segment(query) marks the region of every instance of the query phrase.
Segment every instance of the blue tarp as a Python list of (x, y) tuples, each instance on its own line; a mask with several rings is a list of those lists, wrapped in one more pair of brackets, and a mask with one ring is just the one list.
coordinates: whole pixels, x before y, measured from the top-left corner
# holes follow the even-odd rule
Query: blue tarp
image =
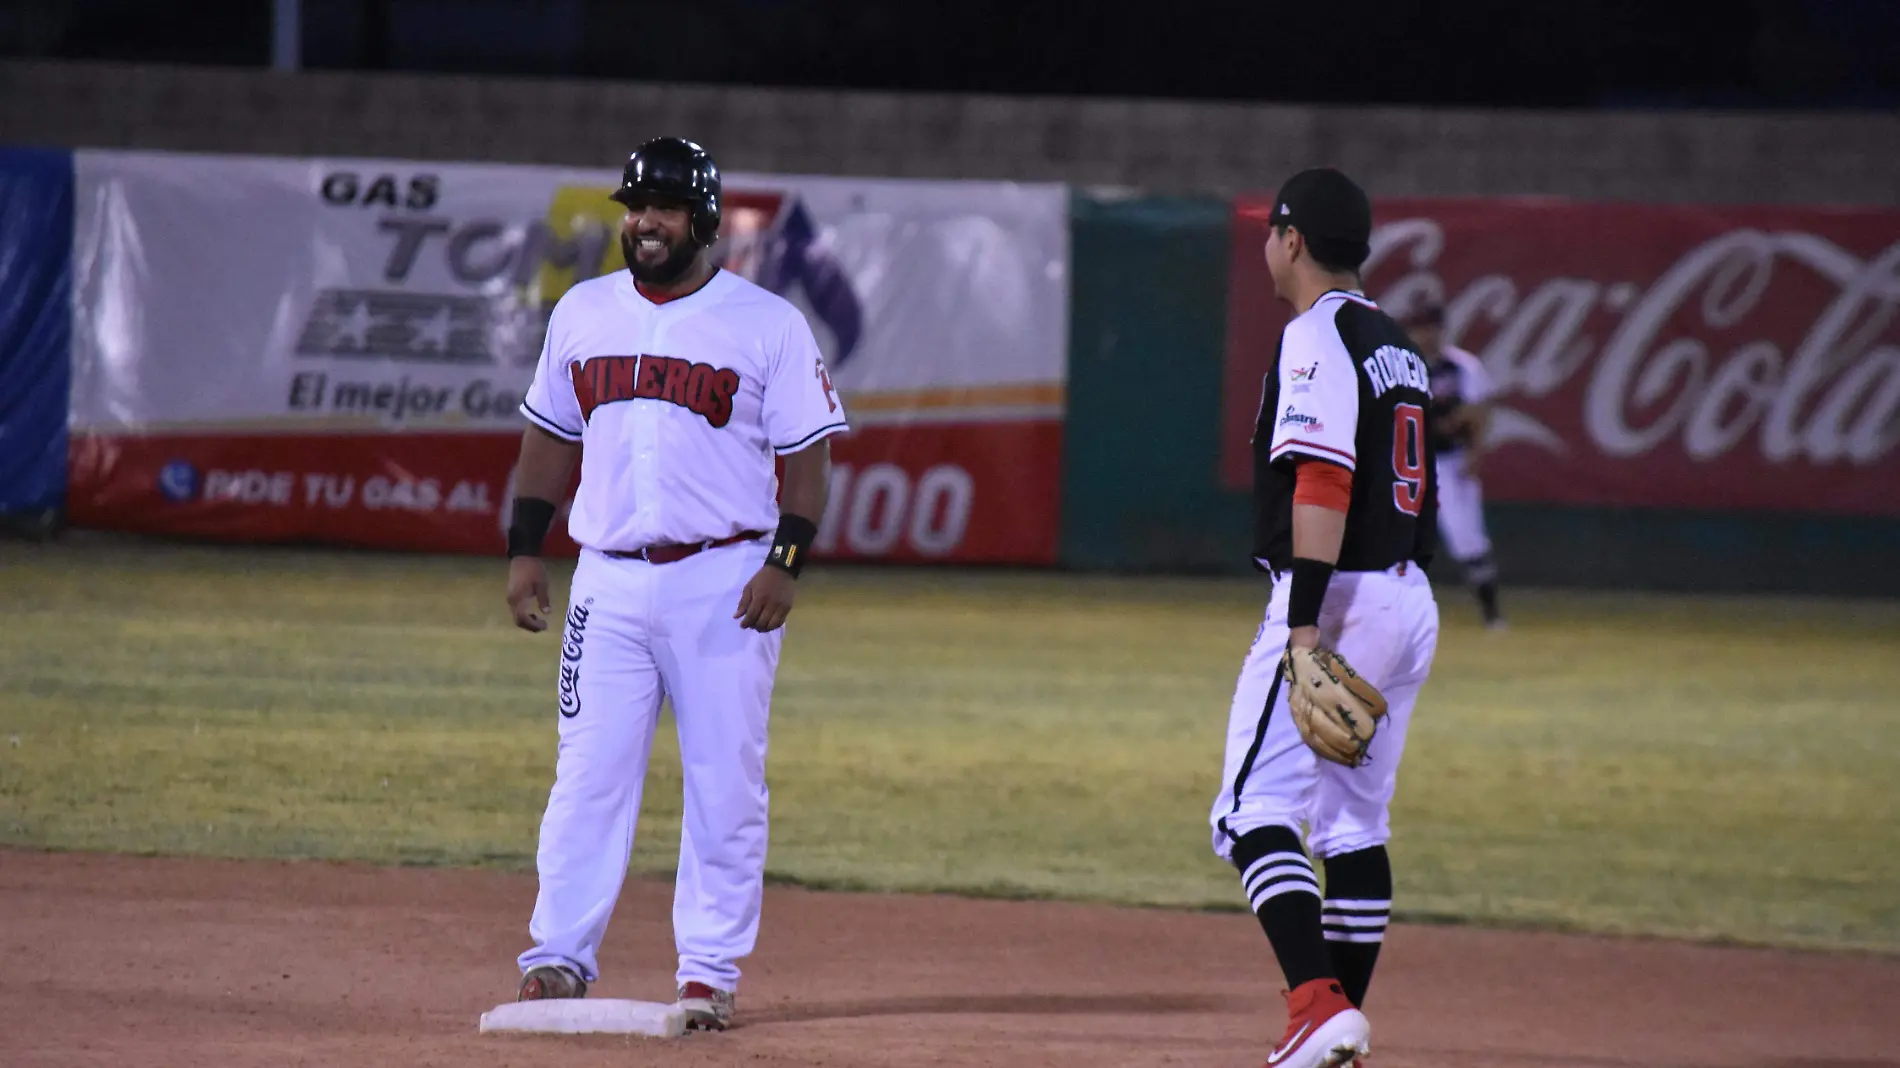
[(73, 157), (70, 151), (0, 147), (0, 514), (42, 512), (63, 507), (67, 473), (67, 427), (69, 411), (74, 180)]

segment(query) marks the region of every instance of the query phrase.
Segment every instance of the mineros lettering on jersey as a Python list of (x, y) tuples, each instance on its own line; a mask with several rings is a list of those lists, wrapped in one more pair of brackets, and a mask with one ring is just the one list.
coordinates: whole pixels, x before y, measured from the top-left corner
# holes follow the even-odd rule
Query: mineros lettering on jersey
[(1383, 345), (1361, 363), (1372, 385), (1374, 396), (1380, 396), (1392, 388), (1409, 387), (1430, 394), (1430, 373), (1425, 361), (1414, 351), (1392, 345)]
[(677, 358), (650, 354), (638, 356), (597, 356), (572, 365), (573, 384), (583, 420), (588, 420), (599, 405), (632, 400), (657, 400), (676, 405), (703, 417), (714, 430), (725, 427), (732, 416), (733, 400), (741, 381), (738, 372)]

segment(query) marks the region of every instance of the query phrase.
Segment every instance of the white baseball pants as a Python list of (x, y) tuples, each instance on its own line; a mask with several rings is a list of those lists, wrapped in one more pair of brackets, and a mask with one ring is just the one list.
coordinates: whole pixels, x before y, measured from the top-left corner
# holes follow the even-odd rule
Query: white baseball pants
[(1390, 837), (1388, 812), (1413, 707), (1431, 668), (1439, 629), (1438, 609), (1423, 569), (1412, 563), (1380, 572), (1335, 572), (1319, 617), (1322, 642), (1334, 648), (1385, 696), (1390, 709), (1370, 745), (1368, 762), (1353, 770), (1321, 759), (1304, 743), (1292, 721), (1279, 668), (1289, 634), (1286, 616), (1291, 575), (1279, 576), (1256, 638), (1239, 676), (1232, 701), (1222, 782), (1210, 813), (1215, 854), (1230, 861), (1232, 843), (1252, 830), (1275, 825), (1306, 832), (1306, 842), (1316, 857), (1335, 856), (1385, 844)]
[(555, 780), (541, 825), (537, 862), (540, 886), (529, 929), (536, 945), (518, 958), (522, 971), (544, 964), (567, 965), (592, 983), (598, 979), (597, 954), (628, 867), (650, 750), (663, 697), (670, 697), (677, 723), (684, 781), (683, 821), (673, 914), (680, 984), (693, 981), (736, 992), (740, 973), (737, 962), (753, 951), (759, 923), (768, 827), (768, 793), (764, 777), (770, 700), (784, 629), (765, 634), (742, 629), (733, 617), (743, 587), (763, 563), (769, 546), (762, 540), (707, 550), (674, 563), (652, 564), (583, 551), (575, 571), (564, 632), (558, 688), (559, 740)]
[(1448, 555), (1461, 562), (1479, 561), (1488, 557), (1492, 548), (1487, 532), (1483, 512), (1483, 494), (1481, 481), (1466, 470), (1463, 452), (1439, 454), (1435, 465), (1438, 478), (1438, 524), (1443, 546)]

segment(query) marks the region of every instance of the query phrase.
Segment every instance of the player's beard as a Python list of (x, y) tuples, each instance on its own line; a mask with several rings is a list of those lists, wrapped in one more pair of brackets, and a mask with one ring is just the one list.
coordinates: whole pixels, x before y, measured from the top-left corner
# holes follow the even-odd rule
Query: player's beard
[(668, 246), (666, 257), (657, 264), (645, 265), (637, 258), (637, 241), (623, 232), (621, 239), (624, 258), (633, 277), (643, 284), (666, 287), (682, 278), (692, 266), (700, 247), (690, 236)]

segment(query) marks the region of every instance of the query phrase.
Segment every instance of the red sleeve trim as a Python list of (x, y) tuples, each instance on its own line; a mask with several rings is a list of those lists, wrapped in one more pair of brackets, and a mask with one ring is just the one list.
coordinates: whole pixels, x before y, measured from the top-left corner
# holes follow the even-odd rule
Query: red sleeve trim
[(1301, 463), (1297, 469), (1294, 503), (1317, 506), (1342, 513), (1349, 512), (1353, 476), (1351, 471), (1335, 463), (1323, 461)]

